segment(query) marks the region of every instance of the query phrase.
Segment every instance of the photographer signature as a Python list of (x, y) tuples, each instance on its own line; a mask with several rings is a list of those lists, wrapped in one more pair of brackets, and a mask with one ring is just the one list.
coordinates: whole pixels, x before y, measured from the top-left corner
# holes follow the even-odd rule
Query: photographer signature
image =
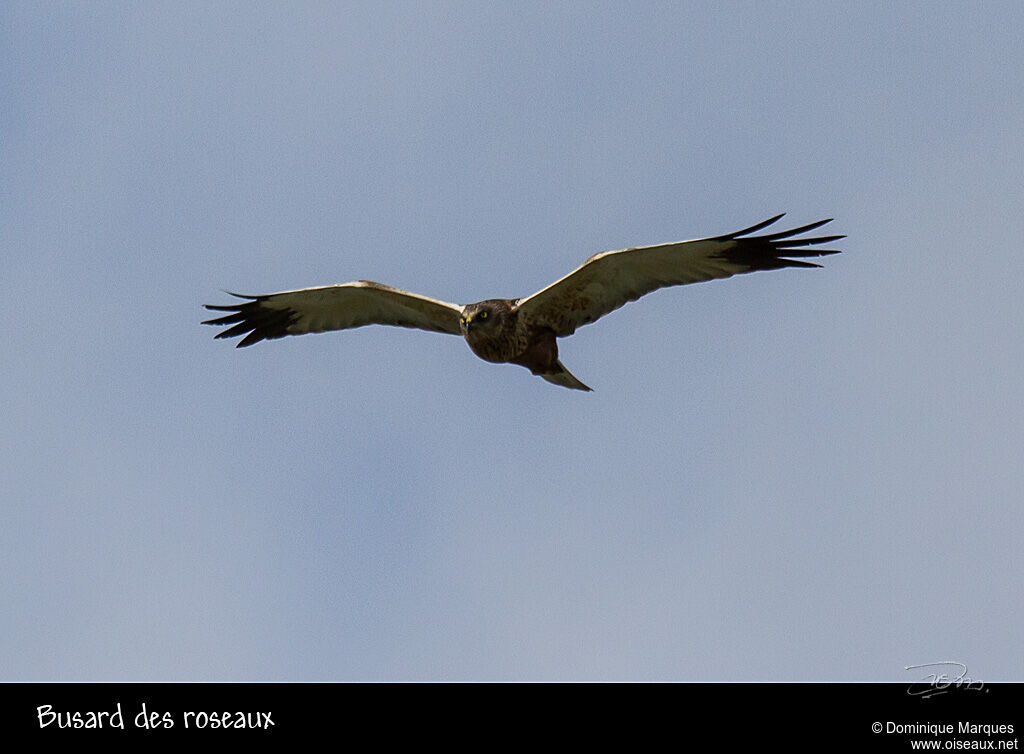
[[(957, 689), (981, 691), (984, 687), (984, 682), (980, 680), (975, 680), (967, 676), (967, 666), (963, 663), (952, 661), (944, 661), (906, 666), (906, 671), (931, 668), (936, 670), (913, 682), (906, 692), (912, 696), (918, 696), (925, 699), (946, 693), (953, 689)], [(950, 677), (947, 673), (955, 673), (955, 677)]]

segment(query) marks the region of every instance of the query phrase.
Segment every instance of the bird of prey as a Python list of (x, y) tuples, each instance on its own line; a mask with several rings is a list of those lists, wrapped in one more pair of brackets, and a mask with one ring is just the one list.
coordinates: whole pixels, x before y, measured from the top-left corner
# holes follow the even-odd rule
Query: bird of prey
[(575, 330), (656, 289), (729, 277), (737, 274), (791, 267), (809, 268), (821, 266), (799, 258), (823, 256), (840, 252), (819, 246), (846, 237), (837, 235), (797, 238), (831, 221), (827, 219), (789, 230), (759, 235), (753, 235), (780, 219), (781, 214), (745, 229), (717, 237), (597, 253), (568, 275), (524, 299), (490, 299), (464, 305), (445, 302), (365, 280), (254, 296), (230, 294), (247, 301), (224, 306), (206, 305), (206, 309), (229, 313), (202, 323), (230, 327), (217, 334), (217, 338), (243, 336), (237, 347), (286, 336), (353, 328), (371, 324), (395, 325), (463, 336), (474, 353), (488, 362), (520, 364), (550, 383), (587, 392), (588, 388), (559, 362), (556, 338), (572, 335)]

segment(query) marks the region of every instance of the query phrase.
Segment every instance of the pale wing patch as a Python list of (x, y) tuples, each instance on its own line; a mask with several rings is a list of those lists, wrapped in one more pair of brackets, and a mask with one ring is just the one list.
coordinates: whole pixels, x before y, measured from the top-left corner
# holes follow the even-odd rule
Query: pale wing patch
[(231, 327), (215, 336), (219, 338), (243, 336), (238, 347), (251, 345), (262, 340), (302, 334), (347, 329), (372, 324), (400, 326), (459, 335), (460, 306), (411, 293), (370, 281), (357, 281), (335, 285), (281, 292), (259, 296), (236, 296), (250, 300), (244, 303), (222, 306), (206, 305), (208, 309), (230, 313), (203, 323)]
[(844, 237), (793, 238), (830, 221), (825, 220), (788, 231), (759, 236), (748, 236), (779, 219), (781, 215), (754, 226), (725, 236), (599, 253), (592, 257), (573, 272), (520, 302), (516, 310), (533, 324), (552, 328), (558, 336), (570, 335), (580, 326), (590, 323), (631, 301), (659, 288), (725, 278), (742, 273), (786, 267), (815, 267), (819, 265), (787, 258), (828, 255), (839, 252), (831, 249), (809, 249), (805, 248)]

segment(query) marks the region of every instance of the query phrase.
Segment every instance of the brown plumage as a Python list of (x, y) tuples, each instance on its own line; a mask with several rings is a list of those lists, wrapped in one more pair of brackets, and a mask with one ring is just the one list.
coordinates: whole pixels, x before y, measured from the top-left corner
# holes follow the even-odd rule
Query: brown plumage
[(578, 328), (658, 288), (729, 277), (736, 274), (787, 267), (817, 267), (821, 265), (795, 259), (840, 253), (834, 249), (809, 248), (840, 239), (842, 235), (796, 238), (831, 221), (827, 219), (787, 231), (751, 236), (781, 218), (782, 214), (746, 229), (717, 237), (600, 253), (560, 280), (525, 299), (491, 299), (461, 306), (413, 294), (367, 280), (257, 296), (234, 295), (249, 301), (225, 306), (206, 305), (207, 309), (229, 313), (203, 323), (230, 327), (215, 337), (243, 336), (239, 348), (283, 336), (352, 328), (370, 324), (385, 324), (463, 335), (473, 352), (486, 361), (522, 365), (549, 382), (573, 389), (590, 391), (559, 362), (556, 338), (570, 335)]

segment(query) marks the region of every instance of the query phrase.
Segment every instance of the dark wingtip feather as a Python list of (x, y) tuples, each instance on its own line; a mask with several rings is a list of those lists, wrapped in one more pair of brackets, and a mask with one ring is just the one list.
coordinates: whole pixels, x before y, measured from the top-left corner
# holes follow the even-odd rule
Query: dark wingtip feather
[(800, 234), (809, 232), (831, 222), (832, 217), (787, 230), (756, 236), (750, 234), (768, 226), (783, 216), (779, 215), (749, 228), (719, 237), (712, 240), (734, 242), (718, 255), (733, 263), (747, 267), (747, 271), (768, 270), (789, 267), (820, 267), (821, 265), (799, 260), (799, 258), (816, 257), (842, 253), (836, 249), (808, 248), (842, 239), (846, 235), (834, 235), (805, 238), (797, 238)]
[(823, 265), (802, 260), (784, 259), (779, 258), (779, 262), (785, 263), (778, 266), (783, 267), (790, 267), (813, 268), (822, 268)]
[(781, 213), (777, 215), (745, 229), (720, 236), (713, 240), (726, 240), (750, 234), (758, 231), (773, 224), (786, 215), (786, 213)]
[(244, 336), (236, 347), (246, 347), (263, 340), (278, 338), (288, 335), (288, 328), (298, 316), (293, 309), (270, 309), (261, 304), (268, 296), (251, 296), (224, 291), (230, 295), (248, 300), (243, 303), (228, 305), (203, 305), (208, 310), (228, 313), (227, 315), (203, 321), (202, 324), (206, 324), (224, 327), (231, 326), (215, 335), (216, 339)]
[(832, 217), (811, 223), (800, 227), (763, 236), (761, 237), (767, 240), (784, 239), (804, 233), (822, 226), (833, 221)]
[(209, 320), (203, 321), (202, 324), (206, 324), (222, 326), (244, 321), (246, 314), (239, 312), (238, 312), (225, 316)]
[(258, 330), (254, 330), (236, 344), (236, 348), (241, 348), (250, 346), (264, 339), (266, 337)]
[(782, 250), (786, 250), (827, 243), (844, 238), (846, 236), (828, 236), (824, 237), (818, 237), (802, 239), (789, 239), (771, 242), (776, 249)]

